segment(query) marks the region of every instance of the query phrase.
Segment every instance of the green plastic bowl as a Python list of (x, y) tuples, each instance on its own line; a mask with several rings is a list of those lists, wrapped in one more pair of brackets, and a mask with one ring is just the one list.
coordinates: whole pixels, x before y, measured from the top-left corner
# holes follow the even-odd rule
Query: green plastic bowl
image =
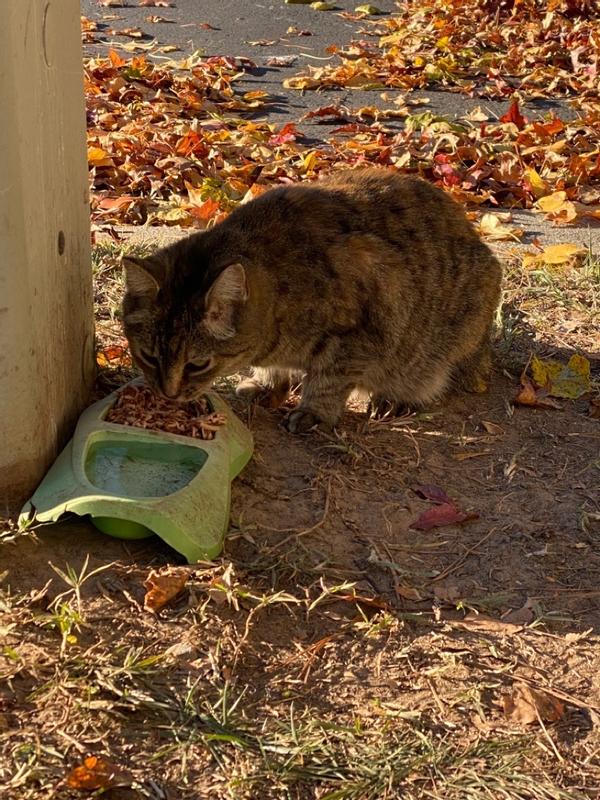
[(110, 517), (96, 517), (92, 516), (91, 521), (98, 530), (113, 537), (128, 540), (139, 540), (151, 537), (155, 535), (152, 530), (143, 525), (127, 520)]

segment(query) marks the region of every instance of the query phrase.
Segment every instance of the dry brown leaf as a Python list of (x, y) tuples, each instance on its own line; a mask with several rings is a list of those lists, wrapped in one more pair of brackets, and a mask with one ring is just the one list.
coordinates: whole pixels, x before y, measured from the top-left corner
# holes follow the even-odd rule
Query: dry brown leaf
[(512, 722), (529, 725), (541, 720), (550, 723), (560, 720), (564, 713), (564, 704), (560, 701), (546, 692), (535, 689), (525, 684), (518, 683), (514, 685), (510, 694), (502, 696), (505, 716)]
[(144, 600), (144, 609), (153, 613), (156, 613), (172, 600), (178, 596), (185, 586), (189, 578), (189, 569), (174, 567), (170, 567), (161, 572), (151, 571), (144, 583), (144, 586), (147, 590)]
[(406, 584), (396, 584), (395, 589), (396, 593), (401, 597), (405, 599), (419, 602), (423, 599), (421, 595), (417, 589)]
[(480, 614), (473, 612), (469, 612), (463, 619), (453, 624), (458, 625), (467, 629), (493, 633), (514, 634), (522, 630), (523, 625), (504, 621), (484, 614)]
[(481, 425), (486, 431), (488, 433), (495, 436), (503, 435), (504, 431), (502, 427), (495, 423), (488, 421), (482, 420)]
[(502, 622), (507, 623), (524, 626), (528, 625), (534, 620), (535, 616), (531, 603), (531, 600), (528, 599), (522, 607), (517, 609), (511, 610), (502, 616)]

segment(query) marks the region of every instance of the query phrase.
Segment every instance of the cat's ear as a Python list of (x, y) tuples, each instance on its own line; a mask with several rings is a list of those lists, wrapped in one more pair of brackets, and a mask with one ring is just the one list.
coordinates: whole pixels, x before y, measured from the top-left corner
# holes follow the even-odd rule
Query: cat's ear
[(234, 325), (234, 314), (236, 306), (247, 301), (248, 291), (245, 270), (241, 263), (234, 263), (225, 268), (216, 279), (206, 294), (204, 323), (210, 333), (216, 338), (225, 339), (235, 335), (236, 331)]
[(162, 276), (157, 264), (152, 262), (148, 259), (129, 256), (124, 256), (122, 260), (122, 266), (124, 270), (127, 290), (132, 294), (137, 296), (148, 295), (154, 296), (158, 293)]

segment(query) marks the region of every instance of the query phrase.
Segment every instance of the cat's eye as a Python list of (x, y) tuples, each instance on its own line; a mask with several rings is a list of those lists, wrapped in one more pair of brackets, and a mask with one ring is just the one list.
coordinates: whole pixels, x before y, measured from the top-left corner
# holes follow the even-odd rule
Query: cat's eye
[(153, 355), (149, 353), (143, 349), (139, 349), (139, 355), (140, 359), (148, 366), (152, 368), (157, 369), (159, 365), (158, 359)]
[(214, 359), (210, 358), (200, 362), (188, 362), (186, 366), (186, 370), (190, 376), (197, 375), (201, 374), (207, 371), (212, 365), (213, 360)]

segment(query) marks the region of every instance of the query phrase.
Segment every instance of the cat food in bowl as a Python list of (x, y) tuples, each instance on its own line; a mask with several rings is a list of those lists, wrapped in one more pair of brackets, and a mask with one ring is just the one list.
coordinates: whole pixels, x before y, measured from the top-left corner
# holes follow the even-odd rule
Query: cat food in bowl
[(117, 400), (109, 410), (105, 418), (107, 422), (165, 432), (205, 440), (212, 440), (221, 426), (225, 423), (225, 416), (212, 410), (206, 398), (180, 403), (161, 397), (154, 393), (150, 387), (137, 384), (129, 384), (118, 393)]

